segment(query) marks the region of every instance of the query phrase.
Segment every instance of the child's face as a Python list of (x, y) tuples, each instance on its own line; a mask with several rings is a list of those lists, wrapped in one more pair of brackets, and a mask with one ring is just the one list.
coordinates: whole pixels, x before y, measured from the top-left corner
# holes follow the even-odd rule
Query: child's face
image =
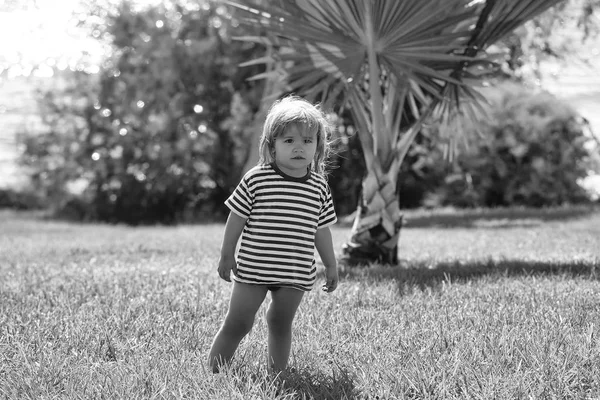
[(302, 177), (306, 175), (308, 167), (314, 159), (317, 146), (317, 138), (316, 133), (309, 133), (301, 124), (289, 124), (283, 133), (275, 139), (275, 161), (278, 167), (285, 173), (294, 177)]

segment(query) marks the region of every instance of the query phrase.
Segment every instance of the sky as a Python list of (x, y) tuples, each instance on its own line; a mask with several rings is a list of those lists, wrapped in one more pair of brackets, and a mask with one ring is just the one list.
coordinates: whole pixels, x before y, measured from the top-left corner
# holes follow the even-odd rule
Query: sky
[[(83, 10), (81, 0), (0, 0), (0, 73), (5, 72), (9, 78), (20, 76), (51, 76), (53, 66), (62, 69), (70, 68), (75, 69), (81, 60), (82, 51), (86, 51), (90, 54), (86, 69), (93, 73), (98, 68), (92, 65), (99, 63), (102, 58), (104, 50), (101, 44), (89, 36), (89, 32), (77, 27), (77, 18), (73, 13), (79, 10)], [(135, 0), (133, 5), (155, 4), (161, 0)], [(103, 0), (108, 3), (115, 2), (115, 0)]]
[(85, 49), (99, 55), (102, 51), (98, 44), (86, 36), (84, 31), (76, 27), (76, 20), (72, 20), (72, 12), (78, 6), (78, 0), (39, 0), (35, 1), (19, 0), (0, 0), (0, 65), (0, 69), (7, 72), (9, 77), (33, 74), (45, 76), (51, 73), (50, 65), (64, 68), (75, 66), (81, 55), (81, 51)]

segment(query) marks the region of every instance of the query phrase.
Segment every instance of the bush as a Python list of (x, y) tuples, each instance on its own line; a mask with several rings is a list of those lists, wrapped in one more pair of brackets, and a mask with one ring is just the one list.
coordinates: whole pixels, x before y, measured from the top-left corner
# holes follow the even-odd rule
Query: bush
[[(233, 28), (228, 10), (217, 2), (207, 1), (189, 8), (185, 2), (174, 2), (137, 11), (125, 0), (115, 12), (102, 18), (102, 23), (92, 27), (102, 36), (111, 38), (113, 52), (103, 64), (99, 75), (89, 75), (83, 72), (66, 73), (61, 87), (46, 91), (40, 103), (47, 132), (22, 136), (25, 149), (23, 163), (31, 167), (33, 181), (39, 191), (47, 196), (60, 213), (87, 219), (134, 224), (147, 223), (173, 223), (209, 215), (215, 219), (224, 214), (223, 201), (237, 184), (247, 150), (246, 140), (250, 132), (246, 129), (260, 100), (260, 83), (247, 83), (246, 78), (259, 72), (252, 68), (237, 68), (239, 62), (255, 57), (260, 48), (230, 40)], [(74, 183), (83, 183), (79, 191), (68, 190)]]
[(5, 208), (19, 210), (34, 210), (43, 209), (44, 205), (42, 199), (34, 193), (29, 191), (23, 191), (11, 189), (0, 189), (0, 209)]
[(468, 207), (527, 206), (536, 207), (586, 203), (591, 201), (589, 193), (577, 183), (592, 170), (599, 171), (597, 158), (589, 147), (591, 138), (585, 136), (582, 123), (576, 112), (564, 102), (545, 92), (533, 93), (515, 84), (505, 84), (499, 87), (498, 97), (492, 99), (492, 112), (490, 122), (480, 126), (481, 138), (472, 147), (458, 156), (444, 180), (444, 185), (433, 192), (429, 199), (434, 205)]

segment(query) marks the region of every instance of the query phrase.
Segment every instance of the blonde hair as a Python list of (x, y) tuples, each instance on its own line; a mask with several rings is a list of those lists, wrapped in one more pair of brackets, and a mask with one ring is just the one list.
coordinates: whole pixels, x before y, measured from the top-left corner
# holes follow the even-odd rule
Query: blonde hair
[(273, 152), (276, 138), (283, 134), (290, 124), (299, 124), (305, 128), (308, 132), (316, 134), (317, 140), (317, 146), (314, 159), (311, 163), (311, 170), (319, 174), (325, 175), (326, 163), (330, 150), (330, 140), (333, 127), (322, 110), (319, 105), (314, 105), (306, 100), (296, 96), (288, 96), (274, 102), (267, 115), (260, 140), (259, 147), (259, 164), (271, 164), (274, 160)]

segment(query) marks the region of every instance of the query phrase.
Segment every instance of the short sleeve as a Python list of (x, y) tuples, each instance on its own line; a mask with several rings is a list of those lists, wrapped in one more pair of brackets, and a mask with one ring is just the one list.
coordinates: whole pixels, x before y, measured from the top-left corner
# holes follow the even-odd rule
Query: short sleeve
[(248, 177), (244, 175), (244, 177), (230, 196), (230, 197), (226, 199), (225, 204), (230, 210), (239, 216), (243, 218), (248, 218), (250, 214), (252, 207), (253, 200), (253, 196), (249, 188), (248, 181)]
[(324, 228), (332, 225), (337, 222), (337, 215), (336, 215), (330, 190), (328, 186), (325, 186), (325, 191), (322, 205), (318, 223), (318, 229)]

